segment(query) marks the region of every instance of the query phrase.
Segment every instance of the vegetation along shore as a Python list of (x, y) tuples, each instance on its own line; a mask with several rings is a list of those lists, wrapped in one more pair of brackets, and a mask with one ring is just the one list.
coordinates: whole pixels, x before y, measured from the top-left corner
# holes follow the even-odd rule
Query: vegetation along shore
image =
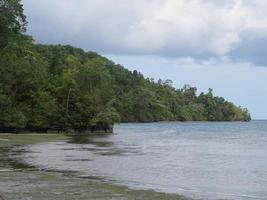
[(197, 93), (197, 88), (186, 85), (180, 89), (173, 88), (171, 80), (156, 80), (145, 78), (139, 71), (131, 71), (94, 52), (85, 52), (84, 50), (67, 45), (48, 45), (36, 44), (31, 36), (26, 34), (27, 21), (23, 11), (23, 6), (19, 0), (12, 1), (4, 0), (0, 2), (0, 132), (19, 132), (23, 131), (38, 132), (60, 132), (70, 130), (80, 132), (93, 132), (97, 131), (112, 132), (114, 122), (145, 122), (168, 121), (250, 121), (250, 115), (248, 110), (237, 106), (221, 97), (214, 96), (211, 88), (207, 93)]

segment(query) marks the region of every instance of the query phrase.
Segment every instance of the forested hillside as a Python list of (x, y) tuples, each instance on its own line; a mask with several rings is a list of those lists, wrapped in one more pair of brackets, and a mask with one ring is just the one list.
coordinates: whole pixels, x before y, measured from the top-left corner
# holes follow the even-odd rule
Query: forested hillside
[(52, 129), (64, 131), (70, 129), (80, 131), (102, 129), (110, 132), (113, 122), (143, 122), (166, 121), (250, 121), (250, 115), (247, 110), (226, 101), (221, 97), (214, 96), (210, 88), (207, 93), (197, 95), (197, 88), (186, 85), (181, 89), (175, 89), (170, 80), (164, 81), (160, 80), (156, 81), (145, 78), (141, 73), (136, 71), (132, 72), (121, 66), (94, 52), (85, 52), (81, 49), (68, 46), (57, 45), (53, 46), (35, 44), (30, 36), (25, 34), (26, 26), (26, 21), (20, 1), (11, 1), (5, 0), (0, 5), (0, 132), (27, 130), (34, 131), (46, 131)]

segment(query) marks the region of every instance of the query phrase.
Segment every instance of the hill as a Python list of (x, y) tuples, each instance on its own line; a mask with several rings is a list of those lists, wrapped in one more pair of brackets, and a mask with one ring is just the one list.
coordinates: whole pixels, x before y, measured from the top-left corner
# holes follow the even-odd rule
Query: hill
[(86, 52), (81, 49), (70, 46), (35, 44), (30, 36), (25, 34), (26, 26), (26, 18), (23, 14), (22, 5), (17, 1), (4, 1), (0, 6), (0, 104), (0, 132), (13, 132), (24, 130), (45, 132), (49, 130), (56, 130), (60, 131), (73, 130), (82, 132), (86, 130), (95, 131), (99, 130), (108, 132), (112, 131), (112, 125), (116, 122), (145, 122), (168, 121), (250, 121), (250, 115), (248, 110), (237, 106), (221, 97), (214, 96), (211, 88), (207, 93), (197, 94), (197, 88), (186, 85), (181, 89), (174, 88), (170, 80), (161, 80), (155, 81), (144, 77), (140, 72), (130, 71), (123, 67), (94, 52)]

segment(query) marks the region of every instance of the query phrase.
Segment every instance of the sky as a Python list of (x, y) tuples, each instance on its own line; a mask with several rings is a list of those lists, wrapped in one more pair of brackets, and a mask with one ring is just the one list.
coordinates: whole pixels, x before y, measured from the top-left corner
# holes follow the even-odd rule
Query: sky
[(156, 79), (171, 79), (175, 87), (180, 88), (185, 84), (189, 84), (198, 88), (199, 92), (205, 92), (212, 87), (215, 95), (221, 96), (237, 105), (248, 108), (252, 115), (252, 119), (267, 119), (267, 29), (267, 0), (147, 0), (39, 0), (22, 0), (28, 21), (28, 31), (38, 43), (51, 44), (70, 44), (88, 51), (95, 51), (126, 67), (131, 70), (138, 70), (148, 77)]

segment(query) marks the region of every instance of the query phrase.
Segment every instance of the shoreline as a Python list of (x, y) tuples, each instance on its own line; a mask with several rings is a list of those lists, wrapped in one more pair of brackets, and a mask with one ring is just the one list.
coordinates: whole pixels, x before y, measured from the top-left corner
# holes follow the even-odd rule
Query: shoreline
[[(137, 199), (144, 200), (142, 199), (151, 200), (189, 200), (178, 195), (156, 192), (152, 190), (137, 190), (129, 189), (128, 187), (115, 185), (87, 178), (71, 177), (60, 172), (34, 171), (22, 171), (18, 172), (14, 172), (0, 172), (0, 194), (3, 199), (13, 200), (18, 199), (32, 199), (45, 200), (49, 199), (58, 200), (81, 200), (96, 199), (100, 200), (113, 199), (127, 199), (132, 200)], [(12, 187), (16, 184), (16, 188)]]
[[(67, 132), (69, 131), (63, 132), (40, 132), (32, 131), (24, 130), (26, 131), (16, 132), (0, 132), (0, 142), (1, 140), (1, 135), (5, 136), (12, 135), (55, 135), (72, 136), (86, 136), (103, 135), (107, 135), (115, 133), (113, 132), (115, 131), (109, 132), (102, 131), (86, 132), (77, 132), (73, 131)], [(184, 124), (191, 123), (249, 123), (253, 121), (267, 121), (267, 119), (253, 119), (249, 121), (161, 121), (141, 122), (123, 122), (115, 123), (114, 126), (121, 124), (144, 124), (163, 123), (180, 123)]]
[(11, 159), (7, 155), (12, 148), (19, 145), (30, 145), (45, 142), (49, 142), (65, 140), (69, 138), (69, 136), (61, 134), (41, 134), (37, 133), (21, 134), (0, 134), (0, 138), (4, 139), (8, 139), (8, 141), (0, 141), (0, 196), (4, 199), (12, 200), (19, 199), (30, 199), (47, 200), (45, 199), (66, 200), (76, 199), (78, 200), (97, 199), (101, 200), (108, 199), (126, 199), (133, 200), (137, 199), (158, 200), (185, 200), (189, 199), (176, 194), (170, 194), (158, 192), (151, 190), (140, 190), (130, 189), (126, 186), (123, 186), (110, 183), (106, 183), (100, 180), (93, 178), (86, 177), (86, 178), (73, 175), (69, 172), (59, 172), (42, 170), (22, 163), (18, 163)]

